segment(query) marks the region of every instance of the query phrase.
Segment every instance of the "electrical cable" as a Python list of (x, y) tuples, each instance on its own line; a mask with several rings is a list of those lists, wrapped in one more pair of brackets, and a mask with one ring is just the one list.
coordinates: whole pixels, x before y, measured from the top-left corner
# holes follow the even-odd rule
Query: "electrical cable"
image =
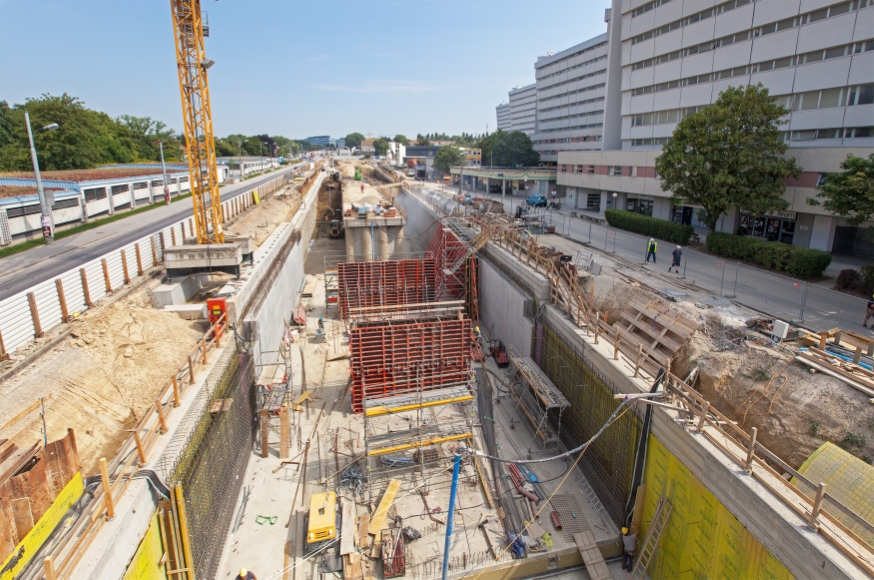
[(513, 463), (524, 464), (543, 463), (571, 455), (585, 449), (601, 435), (613, 422), (621, 410), (628, 407), (634, 400), (630, 398), (626, 397), (611, 415), (603, 426), (587, 441), (581, 445), (573, 449), (552, 457), (537, 459), (506, 459), (489, 455), (481, 451), (468, 448), (462, 448), (465, 452), (470, 454), (504, 463)]

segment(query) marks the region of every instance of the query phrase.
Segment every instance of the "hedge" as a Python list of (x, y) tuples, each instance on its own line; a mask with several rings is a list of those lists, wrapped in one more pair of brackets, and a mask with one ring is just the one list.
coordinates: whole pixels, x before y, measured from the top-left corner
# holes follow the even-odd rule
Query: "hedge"
[(686, 245), (694, 232), (693, 227), (686, 225), (680, 225), (664, 220), (641, 215), (637, 213), (621, 210), (605, 210), (605, 217), (610, 226), (678, 244)]
[(720, 256), (737, 259), (757, 264), (769, 269), (783, 272), (799, 278), (808, 278), (821, 276), (832, 260), (831, 254), (818, 250), (794, 246), (778, 242), (767, 242), (762, 239), (716, 232), (707, 234), (706, 243), (709, 252)]

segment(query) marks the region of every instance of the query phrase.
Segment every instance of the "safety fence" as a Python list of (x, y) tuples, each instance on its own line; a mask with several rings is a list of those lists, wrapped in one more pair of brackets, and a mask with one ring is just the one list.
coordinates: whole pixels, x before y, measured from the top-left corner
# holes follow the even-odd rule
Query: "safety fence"
[[(196, 237), (193, 217), (181, 220), (161, 230), (114, 250), (66, 272), (53, 279), (47, 280), (0, 301), (0, 360), (8, 359), (8, 354), (59, 326), (72, 321), (82, 312), (93, 307), (96, 302), (129, 284), (134, 276), (143, 276), (147, 271), (163, 262), (164, 248), (183, 243), (186, 238)], [(223, 220), (231, 220), (286, 184), (288, 178), (284, 175), (265, 184), (236, 196), (222, 203)]]

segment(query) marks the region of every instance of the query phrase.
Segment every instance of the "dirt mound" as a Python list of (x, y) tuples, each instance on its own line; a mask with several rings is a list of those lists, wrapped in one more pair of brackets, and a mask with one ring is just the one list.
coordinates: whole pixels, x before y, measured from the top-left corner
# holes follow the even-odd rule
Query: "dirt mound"
[(637, 297), (647, 300), (659, 299), (656, 294), (642, 287), (639, 283), (614, 276), (600, 275), (602, 276), (590, 276), (584, 279), (582, 283), (586, 293), (591, 296), (592, 290), (594, 284), (594, 303), (599, 310), (607, 314), (607, 322), (611, 325), (621, 318), (621, 313), (626, 309), (627, 305), (633, 298)]
[(255, 248), (259, 247), (264, 241), (276, 228), (280, 224), (291, 220), (301, 205), (300, 196), (296, 186), (287, 186), (240, 216), (239, 218), (226, 227), (227, 231), (234, 234), (247, 235), (254, 235)]
[[(76, 431), (80, 458), (86, 475), (94, 472), (101, 457), (112, 458), (129, 435), (125, 430), (134, 427), (163, 389), (173, 371), (182, 365), (204, 331), (199, 324), (183, 320), (175, 314), (149, 308), (147, 292), (143, 291), (133, 297), (99, 309), (75, 322), (71, 337), (0, 387), (2, 398), (20, 402), (19, 410), (41, 397), (52, 395), (46, 404), (48, 440), (64, 436), (68, 427)], [(14, 436), (20, 444), (43, 439), (38, 413), (33, 414), (10, 426), (4, 436)], [(9, 409), (9, 415), (16, 413), (16, 409)]]
[(745, 430), (756, 427), (759, 441), (778, 456), (796, 468), (827, 439), (868, 462), (874, 457), (874, 407), (867, 401), (868, 397), (837, 379), (822, 373), (811, 374), (806, 366), (794, 360), (793, 355), (769, 343), (763, 337), (755, 342), (745, 340), (732, 350), (701, 352), (708, 350), (702, 339), (696, 340), (695, 348), (703, 354), (691, 363), (698, 365), (700, 374), (696, 388), (721, 412), (734, 420)]

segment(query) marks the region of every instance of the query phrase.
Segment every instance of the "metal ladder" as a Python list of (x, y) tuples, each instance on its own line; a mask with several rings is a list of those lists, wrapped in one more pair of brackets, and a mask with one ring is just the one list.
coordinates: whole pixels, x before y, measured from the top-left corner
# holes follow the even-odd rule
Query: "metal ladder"
[(673, 507), (669, 500), (665, 497), (661, 497), (659, 501), (653, 521), (648, 531), (640, 554), (631, 575), (632, 580), (642, 580), (646, 576), (646, 572), (649, 564), (653, 558), (658, 547), (660, 538), (669, 519), (672, 512)]

